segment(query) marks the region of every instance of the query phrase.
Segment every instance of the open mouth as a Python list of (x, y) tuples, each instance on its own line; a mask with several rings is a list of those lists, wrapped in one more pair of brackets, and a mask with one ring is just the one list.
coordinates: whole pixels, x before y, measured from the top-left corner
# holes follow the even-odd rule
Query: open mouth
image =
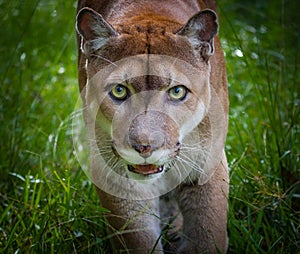
[(135, 173), (144, 175), (148, 175), (160, 173), (164, 170), (164, 166), (163, 165), (159, 166), (151, 164), (146, 164), (148, 165), (128, 165), (128, 170)]

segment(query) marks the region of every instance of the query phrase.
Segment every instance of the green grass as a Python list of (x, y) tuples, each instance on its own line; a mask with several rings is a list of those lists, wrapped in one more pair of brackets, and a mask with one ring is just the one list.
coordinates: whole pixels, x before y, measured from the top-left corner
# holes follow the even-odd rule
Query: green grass
[[(73, 151), (70, 125), (73, 110), (78, 99), (76, 49), (74, 29), (75, 1), (33, 1), (0, 1), (0, 14), (2, 26), (0, 33), (0, 124), (0, 253), (110, 253), (103, 212), (93, 187), (79, 166)], [(230, 239), (229, 253), (300, 253), (300, 175), (299, 159), (300, 149), (299, 126), (300, 121), (299, 108), (300, 77), (299, 46), (299, 4), (291, 1), (255, 1), (245, 2), (220, 0), (221, 36), (227, 62), (231, 107), (229, 133), (226, 145), (231, 179), (228, 228)]]
[(300, 147), (299, 130), (300, 119), (299, 108), (300, 77), (299, 72), (299, 31), (295, 28), (299, 22), (299, 18), (293, 10), (300, 5), (286, 1), (273, 1), (271, 6), (269, 1), (255, 1), (257, 2), (221, 6), (221, 16), (223, 23), (221, 34), (226, 55), (231, 105), (229, 133), (226, 146), (230, 169), (231, 188), (229, 207), (229, 224), (230, 246), (229, 252), (234, 253), (240, 250), (249, 253), (300, 253), (300, 184), (299, 151)]

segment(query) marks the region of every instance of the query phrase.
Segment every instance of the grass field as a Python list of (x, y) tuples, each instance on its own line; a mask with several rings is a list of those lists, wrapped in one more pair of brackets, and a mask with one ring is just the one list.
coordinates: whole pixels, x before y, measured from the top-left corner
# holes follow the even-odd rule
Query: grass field
[[(72, 113), (78, 98), (75, 35), (74, 29), (75, 1), (47, 0), (12, 1), (0, 0), (0, 19), (2, 24), (0, 32), (0, 227), (0, 253), (111, 253), (101, 207), (97, 198), (94, 188), (80, 168), (73, 150), (71, 128)], [(230, 240), (229, 253), (300, 253), (300, 139), (299, 135), (300, 113), (299, 108), (300, 94), (300, 19), (298, 13), (300, 5), (297, 1), (280, 0), (270, 1), (239, 1), (219, 0), (222, 44), (226, 55), (231, 105), (229, 131), (226, 147), (230, 169), (231, 187), (230, 187), (228, 228)]]

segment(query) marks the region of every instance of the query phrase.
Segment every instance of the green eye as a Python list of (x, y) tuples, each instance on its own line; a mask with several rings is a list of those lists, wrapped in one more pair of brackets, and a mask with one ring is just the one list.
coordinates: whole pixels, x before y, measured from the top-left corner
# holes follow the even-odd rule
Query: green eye
[(170, 99), (176, 101), (180, 101), (184, 100), (187, 94), (187, 88), (181, 85), (180, 86), (176, 86), (170, 89), (169, 90), (169, 95)]
[(110, 94), (114, 99), (119, 100), (125, 100), (128, 96), (128, 89), (126, 87), (121, 84), (118, 84), (114, 86), (111, 91)]

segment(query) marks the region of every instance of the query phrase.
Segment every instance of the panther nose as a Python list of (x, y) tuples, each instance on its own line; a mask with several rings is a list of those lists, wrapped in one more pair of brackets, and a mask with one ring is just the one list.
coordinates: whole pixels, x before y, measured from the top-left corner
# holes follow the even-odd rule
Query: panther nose
[(151, 151), (152, 150), (150, 145), (142, 145), (136, 144), (135, 146), (134, 144), (134, 149), (138, 152), (142, 154), (150, 153)]
[(135, 150), (136, 151), (144, 158), (150, 157), (153, 151), (157, 149), (158, 148), (153, 147), (150, 145), (143, 145), (139, 144), (135, 144), (133, 145), (132, 145)]

